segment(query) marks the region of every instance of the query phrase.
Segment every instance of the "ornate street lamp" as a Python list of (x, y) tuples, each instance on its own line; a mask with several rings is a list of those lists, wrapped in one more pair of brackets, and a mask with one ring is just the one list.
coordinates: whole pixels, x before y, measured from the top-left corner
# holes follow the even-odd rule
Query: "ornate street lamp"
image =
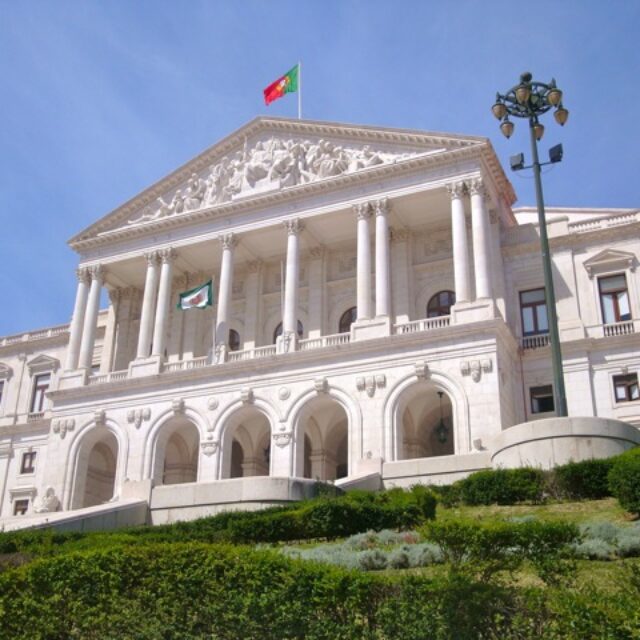
[(443, 414), (442, 401), (443, 396), (445, 392), (438, 391), (440, 410), (440, 420), (438, 425), (436, 429), (436, 434), (438, 441), (442, 444), (447, 443), (448, 432), (448, 428), (444, 420)]
[[(503, 134), (509, 139), (515, 127), (509, 116), (528, 119), (529, 123), (534, 175), (535, 183), (546, 299), (553, 370), (555, 403), (557, 416), (567, 417), (567, 408), (555, 299), (541, 179), (541, 166), (560, 161), (562, 157), (562, 146), (558, 145), (550, 150), (550, 163), (539, 163), (537, 144), (544, 134), (544, 126), (539, 121), (539, 117), (555, 107), (554, 117), (557, 123), (564, 127), (570, 113), (562, 105), (562, 91), (558, 89), (553, 78), (549, 84), (533, 81), (531, 73), (526, 72), (521, 75), (519, 84), (513, 87), (504, 95), (498, 93), (492, 111), (495, 117), (501, 121), (500, 128)], [(511, 165), (513, 170), (528, 168), (524, 166), (523, 153), (511, 158)]]

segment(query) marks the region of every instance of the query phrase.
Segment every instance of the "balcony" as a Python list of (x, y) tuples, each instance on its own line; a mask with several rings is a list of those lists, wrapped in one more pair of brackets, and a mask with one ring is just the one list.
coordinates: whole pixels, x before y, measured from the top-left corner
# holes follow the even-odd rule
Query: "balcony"
[(640, 320), (635, 319), (631, 320), (607, 324), (593, 325), (586, 327), (587, 336), (591, 338), (607, 338), (631, 335), (640, 332)]
[(522, 350), (529, 350), (547, 347), (549, 344), (549, 334), (547, 333), (525, 336), (520, 339), (520, 345)]

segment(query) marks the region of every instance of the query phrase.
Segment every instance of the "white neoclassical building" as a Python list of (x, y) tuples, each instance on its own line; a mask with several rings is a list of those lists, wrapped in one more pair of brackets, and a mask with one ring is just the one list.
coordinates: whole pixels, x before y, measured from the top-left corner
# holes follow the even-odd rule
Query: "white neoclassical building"
[[(276, 118), (257, 118), (70, 239), (79, 259), (75, 304), (70, 324), (0, 339), (0, 520), (5, 526), (46, 521), (115, 523), (145, 519), (162, 522), (233, 508), (275, 504), (308, 495), (317, 479), (345, 485), (387, 486), (450, 481), (493, 464), (543, 464), (616, 452), (640, 442), (640, 338), (640, 211), (632, 210), (549, 209), (548, 220), (569, 412), (576, 419), (564, 425), (553, 422), (554, 407), (547, 321), (536, 212), (529, 208), (512, 209), (515, 193), (487, 138)], [(178, 309), (178, 295), (213, 280), (213, 307)], [(103, 290), (108, 291), (108, 308), (99, 309)]]

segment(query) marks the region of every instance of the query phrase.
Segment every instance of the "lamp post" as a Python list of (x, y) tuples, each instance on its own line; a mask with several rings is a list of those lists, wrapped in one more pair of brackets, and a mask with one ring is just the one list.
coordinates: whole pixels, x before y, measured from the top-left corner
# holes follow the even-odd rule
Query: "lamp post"
[[(519, 84), (513, 87), (505, 94), (498, 93), (492, 109), (494, 116), (501, 121), (500, 128), (503, 134), (509, 139), (515, 127), (509, 116), (528, 119), (529, 123), (534, 176), (536, 193), (545, 289), (545, 298), (548, 316), (549, 332), (553, 371), (555, 406), (557, 415), (564, 418), (568, 415), (561, 354), (549, 245), (547, 233), (541, 177), (541, 166), (562, 160), (562, 149), (560, 145), (551, 150), (549, 163), (540, 163), (538, 154), (537, 143), (544, 135), (544, 125), (539, 122), (540, 116), (555, 107), (554, 117), (557, 123), (564, 127), (570, 113), (562, 104), (562, 91), (558, 89), (553, 78), (549, 84), (533, 81), (531, 73), (526, 72), (521, 75)], [(512, 159), (511, 165), (514, 170), (525, 169), (522, 153)]]

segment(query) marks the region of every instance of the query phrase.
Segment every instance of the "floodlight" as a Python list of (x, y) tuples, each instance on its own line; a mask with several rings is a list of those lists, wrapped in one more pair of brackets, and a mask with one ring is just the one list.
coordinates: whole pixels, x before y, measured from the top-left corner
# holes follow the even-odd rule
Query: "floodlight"
[(549, 149), (549, 159), (551, 163), (556, 163), (561, 161), (563, 156), (563, 149), (562, 144), (559, 144)]
[(520, 170), (524, 168), (524, 156), (523, 152), (518, 154), (510, 157), (510, 165), (512, 170), (515, 171)]

